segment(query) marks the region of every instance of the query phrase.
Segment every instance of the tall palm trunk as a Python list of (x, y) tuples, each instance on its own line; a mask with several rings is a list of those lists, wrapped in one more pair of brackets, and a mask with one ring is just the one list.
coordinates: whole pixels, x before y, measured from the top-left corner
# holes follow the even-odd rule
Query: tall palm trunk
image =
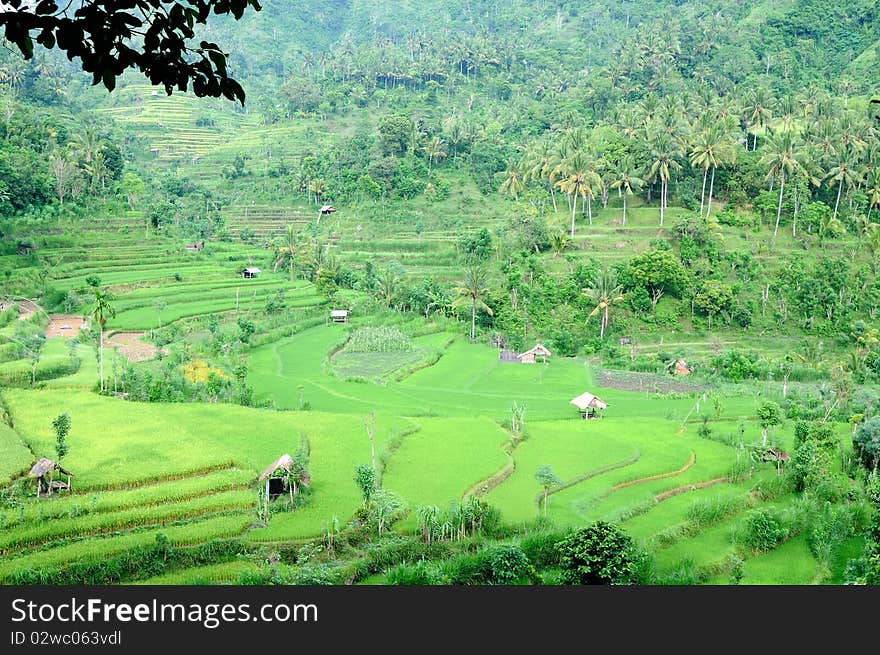
[(624, 193), (623, 196), (623, 210), (622, 223), (624, 227), (626, 224), (626, 193)]
[(660, 226), (663, 227), (664, 218), (664, 214), (666, 195), (667, 182), (661, 180), (661, 186), (660, 209)]
[(839, 187), (833, 215), (833, 218), (836, 219), (838, 212), (842, 189), (843, 183), (842, 178), (839, 182)]
[(600, 329), (600, 339), (604, 339), (604, 335), (608, 324), (609, 318), (609, 310), (607, 304), (603, 310), (603, 314)]
[(575, 218), (576, 212), (577, 196), (575, 193), (574, 202), (572, 206), (571, 227), (571, 237), (573, 238), (575, 235)]
[(702, 182), (701, 198), (700, 211), (700, 216), (703, 216), (704, 203), (706, 187), (708, 172), (708, 166), (704, 170), (704, 174)]
[(99, 364), (100, 386), (101, 391), (103, 392), (105, 388), (104, 379), (103, 356), (103, 325), (99, 323)]
[(471, 339), (472, 343), (475, 339), (475, 314), (476, 300), (474, 297), (472, 300), (472, 320)]
[(714, 180), (716, 168), (713, 165), (710, 185), (706, 215), (707, 219), (709, 217), (711, 210), (711, 206), (714, 188)]
[[(591, 203), (591, 198), (588, 194), (586, 198), (587, 202), (588, 212), (589, 226), (593, 224), (592, 218)], [(583, 200), (582, 203), (583, 205)]]
[(555, 195), (555, 191), (551, 182), (550, 189), (552, 202), (554, 210), (554, 213), (558, 212), (557, 204)]
[(776, 220), (774, 232), (774, 237), (777, 236), (780, 219), (781, 215), (781, 211), (785, 181), (785, 174), (784, 169), (780, 169), (780, 189)]

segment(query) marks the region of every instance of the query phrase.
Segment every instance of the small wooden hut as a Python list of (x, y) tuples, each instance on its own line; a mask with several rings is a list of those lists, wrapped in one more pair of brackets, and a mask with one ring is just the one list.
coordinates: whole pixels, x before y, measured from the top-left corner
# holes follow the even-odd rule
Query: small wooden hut
[(254, 267), (247, 267), (242, 270), (241, 274), (244, 279), (250, 279), (258, 277), (261, 273), (261, 269)]
[(294, 476), (295, 462), (289, 454), (284, 454), (265, 469), (259, 478), (257, 482), (265, 482), (265, 503), (285, 493), (289, 494), (292, 503), (293, 497), (298, 492), (298, 484), (309, 486), (310, 482), (310, 474), (304, 470), (300, 472), (298, 476)]
[(673, 375), (689, 375), (692, 373), (692, 369), (687, 363), (684, 359), (679, 359), (674, 362), (673, 367)]
[(601, 418), (603, 411), (609, 406), (604, 401), (588, 392), (586, 392), (571, 400), (570, 403), (576, 406), (584, 419)]
[(349, 315), (348, 310), (330, 310), (330, 320), (335, 323), (348, 323)]
[(536, 363), (536, 358), (540, 357), (542, 362), (545, 363), (547, 357), (551, 356), (551, 352), (546, 347), (539, 343), (537, 343), (533, 348), (524, 352), (519, 354), (518, 357), (520, 363), (528, 364), (532, 364)]
[(335, 209), (332, 205), (326, 204), (320, 208), (320, 211), (321, 215), (328, 215), (336, 211), (335, 210)]
[[(64, 490), (70, 491), (72, 474), (58, 463), (47, 458), (43, 457), (38, 460), (32, 467), (28, 473), (28, 477), (36, 478), (37, 482), (37, 494), (38, 499), (41, 495), (47, 495)], [(67, 478), (66, 482), (61, 480), (54, 480), (56, 470)]]
[(204, 246), (204, 241), (197, 241), (199, 242), (191, 243), (186, 245), (186, 250), (191, 251), (199, 251), (203, 250)]

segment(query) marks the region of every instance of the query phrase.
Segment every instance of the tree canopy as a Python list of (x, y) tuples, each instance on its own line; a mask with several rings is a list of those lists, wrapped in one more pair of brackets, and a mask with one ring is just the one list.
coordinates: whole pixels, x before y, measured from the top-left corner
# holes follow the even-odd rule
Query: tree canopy
[(26, 59), (33, 58), (35, 42), (46, 49), (60, 48), (71, 61), (76, 57), (80, 59), (83, 70), (92, 74), (94, 86), (101, 83), (111, 92), (115, 87), (117, 78), (129, 69), (138, 69), (155, 85), (163, 85), (169, 96), (175, 87), (182, 92), (191, 89), (198, 96), (224, 97), (244, 103), (245, 94), (240, 84), (227, 73), (227, 56), (217, 44), (203, 40), (193, 45), (196, 24), (205, 24), (211, 13), (221, 15), (232, 14), (237, 21), (249, 7), (257, 11), (262, 8), (257, 0), (83, 0), (74, 10), (69, 2), (63, 9), (54, 0), (43, 0), (32, 6), (22, 0), (7, 0), (7, 10), (0, 12), (0, 25), (5, 29), (5, 37), (17, 46)]

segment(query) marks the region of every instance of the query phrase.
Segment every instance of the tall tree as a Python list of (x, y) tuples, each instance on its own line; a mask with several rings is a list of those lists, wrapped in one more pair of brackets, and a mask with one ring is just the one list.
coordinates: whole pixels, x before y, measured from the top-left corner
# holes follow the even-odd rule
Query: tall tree
[(604, 339), (605, 332), (610, 325), (610, 315), (612, 307), (623, 300), (622, 285), (617, 283), (617, 276), (612, 269), (606, 267), (596, 273), (593, 285), (584, 291), (595, 305), (590, 313), (589, 318), (600, 315), (600, 339)]
[(494, 311), (486, 304), (485, 300), (489, 292), (487, 271), (482, 267), (474, 265), (465, 269), (463, 279), (454, 289), (458, 297), (452, 304), (453, 308), (467, 303), (471, 304), (471, 341), (475, 341), (475, 324), (476, 310), (478, 306), (492, 316)]
[(672, 171), (680, 169), (681, 165), (675, 160), (677, 149), (671, 137), (663, 131), (656, 131), (649, 138), (651, 153), (651, 162), (648, 176), (653, 181), (659, 180), (661, 184), (660, 211), (660, 225), (662, 228), (664, 221), (664, 213), (667, 206), (668, 196), (668, 187)]
[(430, 175), (433, 163), (438, 161), (447, 155), (445, 148), (446, 143), (440, 136), (433, 136), (422, 148), (422, 149), (428, 157), (428, 161), (429, 165), (428, 170), (429, 175)]
[(833, 219), (837, 218), (841, 196), (844, 188), (850, 189), (856, 186), (859, 179), (859, 175), (854, 164), (854, 156), (850, 153), (848, 149), (843, 149), (842, 154), (834, 163), (828, 171), (826, 177), (826, 181), (830, 187), (836, 182), (838, 189), (833, 214)]
[(290, 224), (285, 227), (284, 235), (276, 242), (275, 251), (275, 260), (273, 266), (273, 271), (277, 271), (282, 265), (287, 265), (289, 274), (289, 280), (293, 281), (294, 268), (299, 248), (299, 236), (295, 224)]
[(116, 312), (110, 303), (110, 296), (102, 289), (96, 287), (92, 289), (94, 296), (94, 303), (90, 315), (91, 319), (98, 325), (99, 329), (98, 340), (100, 388), (103, 393), (105, 386), (103, 362), (103, 351), (104, 347), (103, 336), (104, 328), (108, 319), (116, 317)]
[(796, 147), (791, 132), (780, 132), (771, 136), (767, 145), (767, 151), (760, 161), (768, 168), (767, 179), (780, 179), (780, 188), (774, 232), (774, 237), (778, 235), (786, 177), (794, 174), (800, 167), (795, 151)]
[(622, 198), (622, 225), (626, 226), (627, 216), (627, 198), (635, 192), (641, 189), (644, 184), (644, 180), (637, 176), (634, 161), (632, 157), (623, 157), (617, 164), (614, 171), (614, 178), (610, 185), (611, 188), (617, 189)]
[(513, 196), (514, 200), (518, 202), (518, 196), (524, 189), (522, 177), (512, 162), (508, 164), (505, 177), (499, 188), (499, 192), (503, 195)]

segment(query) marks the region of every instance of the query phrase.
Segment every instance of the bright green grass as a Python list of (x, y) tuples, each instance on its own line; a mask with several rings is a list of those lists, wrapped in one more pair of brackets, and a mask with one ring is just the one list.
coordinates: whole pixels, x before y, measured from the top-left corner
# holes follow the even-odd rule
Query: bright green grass
[[(259, 400), (272, 400), (280, 407), (295, 408), (299, 402), (298, 384), (303, 386), (303, 397), (317, 410), (336, 411), (342, 406), (348, 411), (382, 410), (400, 415), (491, 416), (499, 419), (508, 417), (514, 401), (527, 404), (527, 418), (534, 420), (577, 418), (578, 412), (568, 401), (587, 390), (592, 390), (611, 404), (606, 416), (644, 417), (649, 416), (681, 422), (694, 407), (694, 399), (685, 397), (656, 399), (644, 394), (595, 387), (590, 371), (583, 358), (552, 358), (548, 364), (525, 365), (501, 363), (496, 350), (480, 345), (473, 345), (460, 338), (450, 345), (434, 365), (418, 370), (401, 381), (379, 386), (335, 379), (322, 369), (325, 354), (346, 337), (340, 325), (312, 328), (290, 338), (255, 349), (252, 354), (253, 373), (250, 378)], [(725, 415), (753, 412), (755, 403), (752, 399), (725, 399)]]
[[(99, 381), (97, 357), (94, 349), (87, 345), (79, 345), (75, 351), (80, 360), (80, 366), (76, 373), (42, 382), (41, 385), (50, 388), (84, 388), (88, 389), (94, 387)], [(110, 363), (115, 354), (105, 348), (105, 373), (108, 377), (111, 369)]]
[(4, 423), (0, 422), (0, 484), (4, 484), (16, 475), (25, 471), (33, 464), (34, 456), (22, 441), (18, 434), (11, 428)]
[[(334, 515), (342, 524), (349, 519), (363, 500), (353, 478), (355, 467), (359, 464), (368, 464), (371, 460), (370, 444), (362, 423), (362, 417), (337, 415), (341, 422), (334, 428), (309, 432), (311, 486), (312, 496), (308, 504), (291, 512), (272, 514), (269, 527), (253, 529), (248, 536), (258, 541), (308, 537), (317, 535), (330, 525)], [(377, 455), (383, 451), (389, 439), (413, 429), (415, 425), (403, 419), (389, 420), (377, 415), (376, 420), (375, 443)]]
[[(51, 417), (66, 410), (72, 417), (72, 427), (68, 440), (71, 450), (64, 462), (75, 475), (78, 490), (129, 486), (142, 482), (183, 475), (213, 467), (226, 467), (233, 463), (256, 474), (285, 452), (294, 452), (300, 447), (300, 435), (307, 435), (311, 448), (311, 469), (316, 497), (325, 488), (349, 487), (356, 492), (354, 483), (349, 480), (353, 468), (335, 460), (360, 445), (367, 455), (351, 455), (363, 462), (370, 451), (360, 416), (314, 412), (275, 412), (228, 405), (136, 403), (100, 397), (85, 392), (68, 390), (22, 391), (8, 390), (4, 395), (13, 413), (19, 433), (37, 452), (49, 452), (54, 442), (50, 427)], [(405, 428), (408, 423), (379, 416), (377, 420), (377, 440), (387, 438), (393, 431)], [(137, 415), (138, 421), (126, 420)]]
[(75, 485), (72, 494), (54, 495), (36, 502), (25, 504), (23, 512), (17, 509), (0, 512), (7, 528), (22, 522), (39, 521), (70, 516), (118, 511), (134, 507), (151, 507), (243, 487), (253, 482), (253, 472), (236, 469), (223, 469), (201, 475), (142, 486), (132, 489), (78, 493)]
[[(698, 567), (709, 567), (722, 564), (727, 557), (736, 553), (736, 548), (732, 538), (738, 526), (743, 519), (742, 515), (737, 515), (715, 525), (711, 526), (691, 537), (680, 540), (668, 547), (655, 551), (655, 563), (659, 572), (668, 571), (683, 560), (690, 560)], [(788, 495), (765, 505), (769, 507), (783, 508), (792, 501), (793, 495)]]
[(330, 363), (335, 374), (340, 378), (351, 377), (357, 377), (369, 379), (373, 381), (381, 381), (389, 376), (428, 358), (432, 352), (441, 351), (445, 345), (455, 338), (451, 334), (440, 332), (419, 337), (412, 340), (414, 348), (409, 351), (375, 352), (349, 352), (346, 348), (332, 356)]
[(57, 539), (111, 532), (147, 525), (154, 525), (237, 509), (245, 510), (254, 507), (257, 496), (255, 491), (225, 491), (189, 500), (185, 500), (147, 507), (141, 507), (38, 522), (7, 529), (0, 535), (0, 551), (5, 554)]
[(744, 575), (741, 584), (766, 585), (803, 585), (811, 583), (817, 575), (818, 563), (809, 551), (805, 537), (801, 535), (784, 543), (773, 550), (745, 560), (743, 567)]
[[(184, 318), (239, 309), (243, 311), (264, 309), (269, 296), (274, 294), (275, 287), (268, 290), (262, 289), (255, 294), (245, 287), (236, 302), (235, 290), (230, 288), (222, 297), (201, 300), (197, 294), (188, 299), (184, 298), (177, 302), (170, 302), (159, 312), (154, 306), (140, 307), (121, 312), (107, 325), (113, 329), (128, 330), (147, 329), (159, 326), (161, 316), (161, 325)], [(288, 297), (286, 303), (288, 307), (306, 307), (326, 304), (327, 300), (316, 294), (297, 293)]]
[(411, 351), (386, 352), (378, 353), (363, 353), (341, 352), (334, 356), (331, 361), (334, 372), (341, 378), (352, 377), (360, 377), (378, 380), (407, 365), (413, 364), (423, 357), (423, 353), (419, 351)]
[[(508, 459), (501, 446), (509, 440), (509, 435), (491, 420), (484, 418), (418, 418), (419, 431), (406, 437), (385, 472), (383, 479), (383, 487), (401, 496), (413, 510), (417, 505), (434, 505), (444, 508), (451, 502), (461, 498), (470, 487), (499, 470), (507, 463)], [(400, 527), (410, 527), (416, 524), (413, 514)]]
[(257, 567), (253, 563), (245, 561), (232, 561), (223, 563), (187, 568), (132, 583), (139, 585), (195, 585), (235, 583), (241, 574), (250, 571), (255, 571)]
[[(585, 429), (590, 423), (578, 420), (528, 423), (528, 438), (517, 446), (513, 454), (515, 472), (487, 495), (485, 500), (499, 509), (506, 521), (528, 520), (535, 517), (539, 510), (535, 502), (536, 496), (541, 493), (541, 488), (534, 476), (539, 466), (549, 464), (558, 478), (567, 483), (588, 473), (631, 458), (637, 454), (637, 446), (617, 439), (612, 429), (600, 436)], [(547, 509), (553, 507), (554, 496), (550, 495)]]
[[(697, 437), (692, 427), (678, 434), (676, 423), (648, 418), (611, 418), (607, 417), (598, 421), (581, 421), (581, 426), (577, 428), (585, 438), (601, 441), (604, 434), (612, 434), (615, 441), (625, 443), (640, 453), (640, 459), (631, 465), (597, 476), (552, 495), (548, 506), (555, 519), (564, 525), (578, 525), (601, 518), (610, 519), (623, 508), (648, 501), (657, 493), (683, 484), (710, 479), (724, 475), (734, 459), (733, 450), (718, 443)], [(643, 482), (615, 490), (615, 485), (655, 475), (674, 472), (682, 468), (688, 461), (692, 452), (696, 455), (695, 463), (690, 469), (673, 477)]]
[(659, 532), (676, 527), (687, 522), (689, 510), (698, 502), (718, 499), (729, 500), (740, 504), (745, 508), (748, 496), (748, 490), (754, 479), (740, 484), (723, 483), (706, 488), (690, 491), (671, 497), (656, 504), (648, 511), (624, 521), (623, 526), (632, 537), (646, 541)]
[(250, 513), (236, 513), (226, 516), (221, 516), (174, 526), (169, 526), (117, 535), (80, 540), (66, 545), (3, 559), (0, 563), (0, 582), (12, 574), (29, 568), (50, 570), (71, 561), (91, 562), (115, 555), (137, 546), (146, 545), (154, 542), (157, 534), (162, 533), (175, 545), (188, 545), (200, 543), (211, 539), (238, 536), (254, 518)]
[[(67, 340), (63, 338), (53, 339), (46, 340), (41, 353), (41, 357), (37, 366), (37, 378), (43, 372), (69, 359), (70, 355), (67, 345)], [(27, 359), (19, 359), (0, 364), (0, 375), (4, 374), (20, 372), (31, 372), (31, 362)]]

